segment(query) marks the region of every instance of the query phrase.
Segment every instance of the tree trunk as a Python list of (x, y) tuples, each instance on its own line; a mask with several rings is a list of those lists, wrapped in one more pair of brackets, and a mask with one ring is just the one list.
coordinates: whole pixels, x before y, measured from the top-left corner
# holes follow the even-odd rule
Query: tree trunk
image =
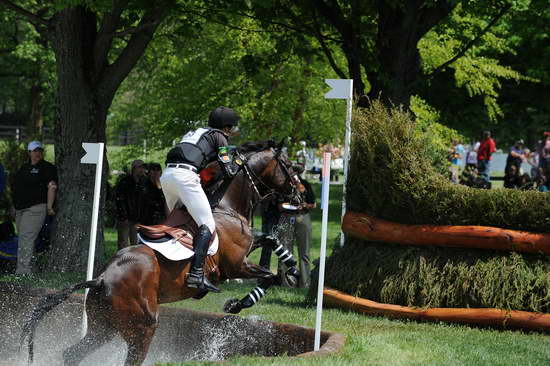
[(448, 16), (455, 6), (446, 1), (437, 1), (429, 7), (424, 0), (411, 0), (405, 2), (400, 6), (388, 1), (380, 1), (378, 12), (378, 32), (376, 46), (380, 66), (376, 72), (369, 73), (369, 80), (372, 86), (369, 96), (371, 99), (379, 97), (387, 103), (408, 108), (410, 104), (410, 99), (414, 92), (413, 86), (421, 78), (420, 55), (418, 48), (418, 43), (424, 34)]
[[(95, 18), (89, 16), (82, 7), (66, 9), (56, 14), (54, 19), (53, 46), (56, 55), (58, 82), (58, 104), (55, 140), (55, 152), (59, 178), (57, 212), (54, 237), (48, 265), (50, 270), (61, 271), (83, 271), (86, 267), (89, 242), (96, 166), (91, 164), (81, 164), (80, 160), (84, 153), (82, 142), (105, 142), (105, 123), (108, 106), (99, 104), (94, 88), (91, 75), (91, 32), (96, 30)], [(96, 259), (96, 265), (103, 261), (103, 228), (104, 194), (102, 194), (99, 212)], [(102, 185), (102, 193), (105, 192), (105, 178)]]
[(34, 139), (34, 138), (42, 135), (43, 123), (43, 89), (40, 84), (40, 80), (38, 75), (36, 75), (33, 81), (30, 92), (30, 112), (28, 121), (27, 126), (27, 134), (30, 138)]

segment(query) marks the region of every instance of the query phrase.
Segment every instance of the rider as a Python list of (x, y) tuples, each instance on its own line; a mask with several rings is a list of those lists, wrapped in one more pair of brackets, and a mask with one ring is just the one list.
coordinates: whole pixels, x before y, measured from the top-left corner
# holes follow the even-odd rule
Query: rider
[(191, 131), (184, 135), (179, 143), (167, 153), (166, 167), (160, 180), (162, 189), (166, 199), (167, 206), (170, 211), (177, 207), (184, 205), (189, 213), (198, 225), (199, 229), (193, 243), (194, 253), (191, 269), (186, 280), (187, 286), (205, 291), (221, 292), (218, 288), (213, 285), (204, 274), (204, 263), (210, 243), (218, 240), (215, 230), (215, 223), (209, 202), (200, 182), (199, 172), (211, 162), (218, 159), (227, 175), (232, 175), (233, 171), (229, 168), (227, 152), (228, 138), (238, 130), (237, 125), (240, 118), (233, 109), (221, 106), (215, 109), (209, 114), (208, 127)]

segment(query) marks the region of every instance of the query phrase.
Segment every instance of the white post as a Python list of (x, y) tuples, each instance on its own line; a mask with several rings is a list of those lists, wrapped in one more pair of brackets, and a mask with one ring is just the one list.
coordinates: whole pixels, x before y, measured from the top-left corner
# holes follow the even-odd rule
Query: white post
[[(349, 157), (350, 153), (351, 133), (352, 107), (353, 85), (353, 79), (325, 79), (325, 82), (333, 89), (324, 95), (326, 99), (346, 99), (347, 103), (347, 108), (345, 130), (344, 161), (344, 177), (343, 188), (342, 211), (342, 220), (346, 211), (346, 189), (348, 174)], [(340, 235), (340, 245), (344, 246), (344, 234), (341, 230)]]
[(321, 200), (322, 214), (321, 248), (320, 254), (319, 277), (318, 281), (317, 304), (315, 329), (314, 352), (320, 349), (320, 338), (323, 302), (323, 293), (325, 268), (326, 248), (328, 224), (328, 219), (330, 180), (330, 167), (331, 153), (325, 152), (323, 156), (322, 183), (322, 196)]
[[(99, 205), (100, 192), (101, 188), (104, 143), (83, 143), (82, 145), (87, 154), (81, 159), (81, 163), (96, 164), (96, 169), (94, 191), (92, 216), (90, 234), (90, 240), (88, 258), (86, 280), (89, 281), (93, 278), (93, 270), (94, 266), (97, 228)], [(88, 290), (87, 288), (85, 291), (81, 338), (85, 336), (87, 331), (87, 317), (85, 307)]]
[(144, 161), (147, 161), (147, 139), (144, 139), (143, 142), (143, 149), (144, 157)]
[[(350, 155), (351, 133), (352, 107), (352, 100), (351, 96), (346, 99), (347, 103), (346, 123), (345, 128), (345, 134), (344, 157), (344, 172), (343, 193), (342, 206), (341, 217), (343, 221), (343, 219), (346, 212), (346, 196), (348, 176), (349, 163)], [(340, 235), (340, 246), (343, 247), (344, 245), (344, 234), (341, 230)], [(351, 80), (351, 87), (353, 87), (353, 80)]]

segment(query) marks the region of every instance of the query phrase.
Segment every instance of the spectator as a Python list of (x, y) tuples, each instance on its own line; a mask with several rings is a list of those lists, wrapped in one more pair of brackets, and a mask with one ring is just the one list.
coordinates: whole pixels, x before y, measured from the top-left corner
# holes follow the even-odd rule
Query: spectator
[(459, 182), (459, 172), (465, 150), (463, 146), (459, 141), (455, 140), (453, 143), (453, 148), (451, 152), (451, 181), (456, 184), (460, 183)]
[(535, 182), (527, 173), (523, 173), (518, 179), (518, 188), (522, 190), (530, 190), (534, 189), (535, 183)]
[(495, 142), (491, 137), (491, 131), (483, 131), (483, 138), (480, 144), (477, 155), (478, 163), (478, 170), (481, 178), (487, 183), (490, 189), (490, 161), (491, 163), (493, 153), (496, 151), (496, 146)]
[(28, 151), (30, 158), (30, 162), (24, 165), (16, 172), (11, 186), (13, 203), (16, 211), (16, 224), (19, 236), (18, 241), (17, 263), (16, 274), (30, 274), (33, 270), (34, 245), (38, 237), (47, 215), (55, 215), (53, 205), (55, 201), (58, 177), (56, 167), (52, 164), (44, 160), (44, 147), (39, 141), (33, 141), (28, 144)]
[(519, 170), (517, 166), (518, 165), (516, 165), (512, 163), (506, 167), (505, 171), (504, 182), (503, 184), (504, 188), (509, 188), (513, 189), (515, 188), (519, 188), (520, 184), (519, 180), (520, 176)]
[(477, 152), (480, 145), (479, 141), (474, 144), (472, 148), (466, 155), (466, 168), (470, 167), (473, 168), (477, 169)]
[[(278, 204), (276, 200), (266, 200), (261, 203), (262, 231), (262, 235), (269, 235), (274, 237), (278, 237), (277, 233), (275, 232), (275, 228), (280, 218), (280, 212), (278, 208)], [(270, 270), (272, 249), (271, 247), (262, 246), (261, 250), (261, 254), (260, 258), (259, 265), (269, 270)]]
[(148, 166), (148, 176), (145, 181), (143, 195), (141, 200), (142, 206), (140, 210), (141, 214), (140, 223), (146, 225), (156, 225), (164, 221), (167, 215), (167, 211), (164, 194), (163, 194), (160, 182), (160, 177), (162, 173), (162, 169), (160, 163), (150, 163)]
[(530, 170), (530, 177), (534, 180), (538, 177), (539, 173), (539, 155), (537, 151), (530, 151), (529, 149), (525, 149), (526, 161), (531, 167)]
[(119, 250), (129, 245), (133, 245), (137, 244), (137, 232), (135, 226), (140, 218), (140, 210), (141, 206), (140, 201), (143, 197), (145, 178), (145, 163), (141, 160), (134, 160), (131, 165), (131, 173), (123, 176), (117, 183), (115, 187), (115, 196), (117, 223), (117, 245)]
[(546, 165), (550, 165), (550, 132), (544, 132), (544, 136), (539, 147), (539, 165), (540, 169), (544, 169)]
[[(310, 184), (306, 179), (300, 178), (301, 184), (299, 188), (301, 194), (304, 202), (297, 210), (286, 210), (284, 204), (280, 206), (282, 210), (280, 222), (288, 222), (290, 227), (282, 231), (282, 235), (281, 242), (289, 252), (293, 253), (294, 243), (296, 241), (298, 247), (300, 271), (299, 287), (306, 288), (310, 286), (310, 246), (312, 229), (311, 224), (310, 210), (316, 207), (316, 202), (315, 195)], [(294, 165), (293, 170), (300, 174), (304, 171), (301, 165)], [(279, 263), (279, 274), (285, 273), (286, 269), (282, 263)], [(283, 286), (289, 286), (285, 276), (281, 276)]]
[(300, 150), (296, 153), (297, 161), (298, 164), (303, 166), (305, 170), (307, 163), (308, 157), (308, 153), (306, 147), (307, 145), (305, 141), (300, 141)]
[(5, 171), (3, 166), (0, 162), (0, 198), (3, 195), (6, 187), (6, 180)]
[(542, 192), (550, 192), (550, 165), (546, 165), (542, 171), (542, 173), (539, 179), (538, 191)]
[(511, 165), (515, 165), (517, 169), (516, 169), (518, 174), (521, 174), (521, 165), (524, 160), (525, 162), (527, 157), (526, 154), (526, 150), (524, 144), (524, 140), (520, 139), (511, 147), (506, 161), (506, 168)]

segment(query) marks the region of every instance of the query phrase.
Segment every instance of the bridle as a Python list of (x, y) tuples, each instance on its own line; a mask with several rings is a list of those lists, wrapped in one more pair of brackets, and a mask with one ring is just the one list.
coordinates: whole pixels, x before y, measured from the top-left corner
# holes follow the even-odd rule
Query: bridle
[[(288, 194), (283, 194), (272, 188), (259, 177), (250, 167), (248, 163), (248, 159), (239, 152), (239, 158), (243, 162), (242, 167), (248, 179), (258, 198), (258, 202), (262, 202), (273, 197), (281, 197), (291, 199), (295, 197), (300, 197), (296, 194), (298, 184), (300, 183), (296, 175), (291, 174), (288, 166), (281, 158), (281, 150), (277, 149), (274, 159), (281, 168), (286, 177), (284, 185), (290, 184), (293, 190)], [(262, 195), (258, 187), (258, 184), (266, 190), (266, 194)]]

